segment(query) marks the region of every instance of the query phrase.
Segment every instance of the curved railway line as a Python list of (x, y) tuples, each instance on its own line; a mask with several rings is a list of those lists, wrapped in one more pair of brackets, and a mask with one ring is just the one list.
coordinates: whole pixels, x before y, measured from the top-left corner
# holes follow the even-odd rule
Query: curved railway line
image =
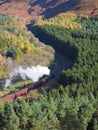
[[(62, 69), (66, 69), (72, 66), (73, 62), (72, 64), (72, 61), (67, 58), (66, 58), (58, 53), (56, 53), (55, 56), (55, 60), (56, 64), (54, 69), (50, 75), (48, 75), (50, 76), (46, 75), (41, 78), (41, 80), (40, 80), (34, 84), (32, 83), (27, 84), (29, 85), (25, 85), (27, 86), (15, 92), (5, 95), (1, 97), (0, 97), (3, 103), (5, 103), (5, 102), (13, 100), (21, 96), (26, 94), (30, 91), (34, 89), (36, 89), (47, 83), (49, 81), (53, 79), (53, 78), (57, 78), (60, 74), (62, 70)], [(66, 63), (65, 61), (66, 59)]]

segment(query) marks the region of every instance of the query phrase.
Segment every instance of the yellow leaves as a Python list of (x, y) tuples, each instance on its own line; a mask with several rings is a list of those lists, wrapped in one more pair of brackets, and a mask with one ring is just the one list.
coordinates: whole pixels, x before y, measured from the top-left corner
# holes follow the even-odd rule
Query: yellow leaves
[(5, 76), (5, 67), (4, 66), (0, 64), (0, 78)]
[(66, 28), (71, 28), (72, 30), (77, 29), (81, 29), (82, 27), (83, 26), (75, 21), (77, 19), (77, 15), (75, 14), (67, 13), (63, 13), (61, 14), (60, 14), (52, 18), (47, 20), (47, 19), (43, 21), (43, 20), (38, 22), (37, 25), (43, 25), (47, 24), (45, 25), (56, 26), (60, 26)]
[(2, 92), (0, 92), (0, 97), (3, 96)]
[(25, 47), (25, 53), (27, 54), (31, 54), (31, 48), (30, 44), (27, 44), (26, 42)]
[(20, 45), (20, 49), (24, 49), (24, 43), (21, 43)]
[(2, 61), (3, 57), (0, 53), (0, 63)]

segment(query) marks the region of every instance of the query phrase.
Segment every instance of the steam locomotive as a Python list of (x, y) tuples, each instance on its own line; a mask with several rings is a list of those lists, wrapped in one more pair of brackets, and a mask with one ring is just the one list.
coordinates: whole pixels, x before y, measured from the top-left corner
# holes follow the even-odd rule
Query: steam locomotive
[(32, 84), (32, 83), (26, 86), (25, 88), (18, 91), (12, 94), (11, 94), (1, 97), (2, 102), (4, 103), (8, 101), (10, 101), (19, 97), (23, 95), (28, 93), (30, 91), (34, 89), (38, 88), (46, 83), (55, 77), (55, 75), (54, 74), (50, 74), (48, 77), (48, 75), (44, 75), (39, 81), (34, 84)]

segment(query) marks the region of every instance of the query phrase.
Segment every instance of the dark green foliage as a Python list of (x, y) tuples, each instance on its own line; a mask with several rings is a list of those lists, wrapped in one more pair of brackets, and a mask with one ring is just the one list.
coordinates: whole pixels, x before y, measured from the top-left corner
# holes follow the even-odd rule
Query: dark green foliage
[(17, 57), (16, 52), (16, 50), (12, 47), (10, 47), (6, 54), (6, 57), (12, 57), (14, 59)]
[[(37, 25), (33, 28), (33, 31), (40, 39), (48, 44), (52, 45), (55, 49), (57, 51), (68, 57), (75, 62), (72, 68), (65, 70), (63, 70), (61, 75), (60, 78), (60, 88), (52, 91), (46, 94), (46, 93), (41, 95), (39, 99), (35, 100), (21, 103), (17, 102), (13, 102), (10, 108), (10, 111), (13, 116), (13, 119), (8, 115), (9, 111), (9, 105), (5, 105), (5, 106), (2, 113), (0, 113), (0, 117), (2, 117), (2, 119), (0, 123), (1, 128), (4, 129), (3, 124), (5, 124), (7, 119), (9, 118), (12, 123), (14, 119), (18, 118), (17, 119), (17, 129), (40, 130), (93, 130), (97, 130), (98, 128), (98, 27), (98, 18), (92, 18), (78, 17), (77, 22), (81, 23), (83, 29), (79, 30), (73, 30), (66, 28), (58, 26), (40, 25), (41, 26)], [(10, 129), (11, 125), (11, 124), (7, 124), (6, 128)], [(7, 109), (8, 114), (5, 114), (5, 113)], [(16, 126), (14, 126), (15, 130)]]
[[(81, 23), (82, 27), (82, 29), (78, 30), (74, 29), (76, 30), (67, 29), (61, 26), (53, 26), (55, 25), (49, 26), (48, 24), (36, 25), (32, 30), (35, 34), (37, 36), (43, 41), (51, 45), (55, 48), (55, 50), (70, 58), (70, 59), (74, 61), (74, 64), (72, 68), (67, 70), (63, 70), (63, 71), (60, 77), (60, 82), (63, 86), (64, 87), (65, 86), (67, 91), (68, 91), (69, 96), (76, 98), (79, 94), (81, 97), (81, 95), (85, 96), (89, 95), (90, 99), (92, 97), (98, 98), (98, 18), (87, 18), (78, 16), (76, 22)], [(81, 114), (81, 112), (85, 113), (82, 115), (81, 116), (81, 120), (80, 122), (83, 122), (84, 125), (81, 128), (81, 123), (79, 124), (79, 128), (77, 125), (77, 130), (79, 129), (80, 130), (81, 129), (85, 130), (86, 128), (85, 126), (88, 121), (89, 118), (91, 119), (93, 108), (92, 107), (92, 106), (87, 105), (89, 106), (83, 106), (83, 108), (78, 110)], [(75, 117), (73, 116), (74, 112), (73, 112), (71, 119), (69, 118), (66, 119), (62, 118), (62, 123), (67, 122), (68, 124), (68, 120), (70, 120), (68, 126), (70, 127), (64, 126), (63, 129), (71, 129), (70, 125), (69, 125), (71, 120), (74, 119), (74, 124), (72, 127), (72, 129), (76, 129), (75, 122), (75, 118), (77, 119), (76, 122), (80, 121)], [(88, 130), (96, 129), (97, 127), (98, 120), (95, 119), (93, 122), (93, 128)], [(84, 116), (86, 111), (89, 116), (91, 113), (91, 115), (88, 119)], [(88, 109), (91, 108), (91, 110)], [(89, 112), (90, 110), (90, 114)]]
[[(98, 79), (98, 40), (98, 27), (97, 29), (98, 23), (97, 18), (91, 18), (79, 17), (79, 15), (76, 21), (76, 22), (81, 23), (82, 27), (82, 29), (80, 30), (74, 30), (63, 28), (59, 26), (49, 26), (48, 24), (44, 25), (36, 25), (33, 29), (33, 31), (40, 39), (41, 40), (47, 43), (52, 45), (55, 49), (57, 51), (58, 51), (68, 57), (75, 62), (73, 68), (71, 69), (65, 70), (63, 71), (60, 79), (60, 83), (64, 85), (64, 86), (68, 85), (72, 85), (73, 83), (80, 84), (84, 86), (85, 84), (85, 86), (88, 91), (88, 92), (92, 89), (93, 89), (93, 93), (97, 96), (96, 91), (97, 91)], [(84, 92), (85, 94), (85, 91)]]
[[(88, 126), (88, 123), (90, 123), (92, 118), (93, 122), (94, 128), (97, 128), (97, 124), (98, 115), (96, 106), (98, 102), (97, 103), (97, 99), (94, 98), (93, 94), (91, 94), (88, 96), (81, 96), (78, 94), (76, 98), (73, 98), (73, 96), (71, 96), (71, 92), (68, 88), (60, 87), (61, 88), (57, 90), (53, 90), (46, 95), (46, 93), (42, 95), (39, 99), (31, 101), (23, 102), (13, 102), (5, 105), (5, 106), (2, 113), (0, 113), (0, 119), (1, 117), (0, 126), (1, 130), (8, 129), (26, 129), (31, 130), (29, 129), (38, 130), (46, 130), (50, 129), (57, 130), (86, 130)], [(12, 123), (15, 122), (14, 124)]]
[(71, 30), (62, 28), (62, 27), (55, 26), (43, 25), (41, 27), (37, 26), (33, 27), (33, 30), (32, 30), (35, 35), (43, 42), (45, 42), (45, 43), (50, 45), (53, 46), (54, 49), (60, 53), (64, 55), (65, 55), (70, 58), (74, 61), (76, 60), (78, 52), (77, 48), (73, 45), (73, 40), (75, 40), (70, 37), (71, 33)]
[(0, 129), (3, 130), (9, 130), (7, 129), (14, 130), (12, 129), (16, 130), (17, 130), (17, 129), (19, 126), (19, 119), (16, 114), (13, 108), (13, 105), (11, 104), (6, 104), (4, 108), (4, 112), (0, 115), (1, 120), (0, 118), (1, 122), (0, 120)]

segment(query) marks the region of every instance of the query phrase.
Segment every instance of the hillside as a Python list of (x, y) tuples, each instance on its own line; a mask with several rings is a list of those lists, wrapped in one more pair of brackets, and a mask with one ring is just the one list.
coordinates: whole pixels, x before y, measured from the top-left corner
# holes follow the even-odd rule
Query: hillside
[(41, 65), (49, 65), (51, 60), (53, 59), (54, 51), (51, 47), (47, 46), (42, 43), (36, 38), (34, 36), (31, 32), (28, 31), (25, 25), (26, 24), (24, 20), (20, 18), (9, 15), (4, 15), (0, 14), (0, 78), (5, 77), (9, 74), (9, 73), (14, 67), (19, 65), (28, 66), (40, 64)]
[[(3, 106), (1, 103), (0, 115), (1, 119), (0, 124), (0, 129), (3, 130), (61, 130), (98, 130), (98, 17), (95, 18), (78, 15), (70, 13), (63, 13), (47, 20), (41, 20), (31, 27), (32, 31), (42, 41), (53, 46), (55, 50), (71, 59), (74, 63), (72, 67), (67, 69), (65, 68), (62, 72), (58, 81), (60, 85), (57, 89), (53, 89), (48, 92), (44, 91), (41, 87), (38, 89), (38, 93), (30, 93), (23, 98), (28, 100), (24, 101), (21, 99), (17, 102), (12, 102)], [(37, 97), (36, 100), (32, 100), (32, 96)], [(39, 96), (39, 92), (43, 93)], [(65, 62), (67, 60), (63, 59)], [(57, 88), (57, 86), (54, 87)]]
[(24, 18), (28, 21), (30, 21), (32, 19), (38, 19), (36, 20), (43, 18), (49, 18), (54, 16), (60, 13), (65, 12), (73, 12), (77, 13), (91, 16), (95, 16), (98, 15), (98, 2), (97, 0), (91, 1), (93, 0), (36, 0), (38, 1), (32, 0), (18, 0), (20, 1), (16, 0), (1, 0), (0, 3), (0, 13), (5, 14), (12, 14), (16, 16), (18, 16)]
[[(98, 94), (97, 88), (98, 84), (98, 43), (98, 17), (93, 18), (69, 13), (62, 13), (52, 18), (44, 20), (38, 22), (34, 25), (32, 27), (32, 32), (42, 41), (54, 47), (56, 51), (63, 54), (65, 56), (69, 57), (74, 63), (73, 67), (66, 70), (66, 69), (62, 71), (59, 82), (62, 85), (58, 86), (62, 88), (55, 92), (53, 91), (52, 90), (51, 98), (55, 98), (48, 101), (55, 101), (51, 104), (55, 104), (53, 107), (56, 114), (53, 114), (53, 117), (57, 116), (58, 121), (55, 129), (60, 130), (97, 130), (98, 128), (98, 107), (97, 109), (98, 103)], [(96, 105), (92, 104), (91, 102), (90, 106), (87, 106), (89, 103), (88, 103), (84, 101), (91, 99), (93, 96), (93, 101), (97, 99), (96, 103), (97, 103)], [(70, 102), (69, 100), (67, 105), (66, 96), (68, 93), (69, 97), (69, 98), (72, 97), (72, 102), (73, 105), (67, 108), (65, 106), (69, 106)], [(56, 105), (55, 102), (61, 100), (60, 105), (59, 104), (56, 109), (55, 106), (60, 103), (57, 102)], [(58, 111), (60, 111), (61, 110), (59, 117), (58, 115)], [(65, 93), (64, 97), (62, 99), (62, 95)], [(61, 125), (62, 129), (57, 127)], [(93, 110), (95, 109), (96, 110), (93, 114)], [(84, 99), (81, 101), (81, 98), (86, 98)], [(93, 109), (91, 109), (91, 107), (92, 105)], [(82, 102), (83, 100), (85, 103), (84, 103)], [(58, 109), (59, 107), (60, 106), (60, 109)], [(51, 126), (54, 127), (54, 125)], [(54, 118), (53, 121), (55, 120)]]
[(76, 6), (75, 5), (74, 11), (77, 13), (88, 15), (93, 16), (98, 16), (98, 0), (92, 0), (94, 1), (90, 0), (81, 0), (79, 4)]
[[(13, 95), (16, 99), (3, 104), (1, 97), (0, 100), (0, 130), (98, 130), (98, 4), (97, 0), (32, 0), (0, 0), (0, 66), (0, 79), (9, 77), (8, 81), (12, 81), (9, 74), (14, 67), (22, 68), (18, 65), (22, 65), (25, 69), (27, 66), (38, 65), (36, 64), (51, 66), (53, 71), (49, 78), (53, 75), (55, 76), (54, 79), (50, 79), (48, 83), (46, 78), (41, 78), (45, 86), (30, 85), (30, 90), (33, 90), (34, 86), (36, 86), (36, 90), (29, 93), (25, 95), (21, 98), (20, 96), (16, 96), (13, 92), (20, 89), (27, 86), (27, 84), (31, 82), (31, 80), (18, 82), (20, 79), (19, 73), (18, 73), (18, 77), (13, 80), (13, 82), (16, 80), (17, 83), (12, 85), (7, 88), (2, 88), (1, 86), (0, 95), (2, 96), (11, 92), (10, 96), (12, 100)], [(65, 56), (73, 62), (73, 66), (65, 66), (65, 63), (68, 63)], [(57, 53), (63, 54), (63, 58), (59, 57), (55, 58), (53, 47)], [(62, 71), (59, 76), (55, 72), (56, 67)], [(30, 76), (32, 74), (31, 69), (29, 71)], [(33, 77), (36, 77), (36, 74), (33, 74)], [(20, 68), (18, 72), (19, 72), (22, 72)], [(14, 77), (14, 73), (10, 75)], [(90, 16), (97, 16), (95, 17), (88, 17)], [(49, 47), (50, 44), (53, 48)], [(33, 24), (29, 23), (32, 21)], [(52, 60), (55, 59), (55, 62)]]

